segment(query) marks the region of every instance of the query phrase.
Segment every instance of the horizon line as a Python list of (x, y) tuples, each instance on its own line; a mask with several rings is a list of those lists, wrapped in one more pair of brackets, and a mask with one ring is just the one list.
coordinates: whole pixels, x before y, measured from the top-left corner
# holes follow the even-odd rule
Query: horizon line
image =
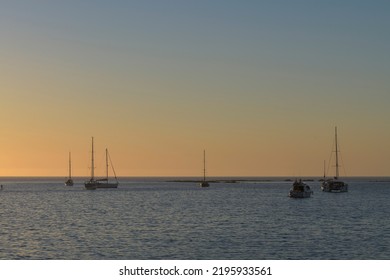
[[(208, 178), (324, 178), (324, 176), (322, 175), (319, 176), (315, 175), (292, 176), (288, 175), (218, 175), (214, 176), (208, 176)], [(144, 176), (140, 175), (121, 175), (116, 178), (192, 178), (203, 177), (199, 175), (148, 175)], [(0, 175), (0, 178), (69, 178), (68, 176), (58, 175)], [(390, 177), (390, 175), (352, 175), (348, 176), (339, 176), (345, 178), (380, 177)], [(90, 178), (90, 176), (72, 176), (72, 178)], [(326, 176), (325, 178), (333, 178), (333, 176)]]

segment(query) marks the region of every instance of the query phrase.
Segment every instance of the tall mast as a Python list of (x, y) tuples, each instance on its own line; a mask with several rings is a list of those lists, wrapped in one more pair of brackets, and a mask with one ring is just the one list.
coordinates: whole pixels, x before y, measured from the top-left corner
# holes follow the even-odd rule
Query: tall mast
[(92, 136), (92, 149), (91, 164), (91, 180), (95, 179), (94, 178), (94, 139)]
[(206, 172), (206, 161), (205, 156), (206, 158), (205, 151), (204, 149), (204, 171), (203, 169), (204, 173), (204, 180), (202, 181), (207, 181), (205, 180)]
[(338, 154), (339, 151), (338, 150), (337, 133), (337, 125), (335, 128), (335, 140), (336, 152), (335, 150), (336, 154), (336, 174), (335, 179), (338, 179), (339, 175), (339, 169)]
[(69, 152), (69, 180), (71, 177), (71, 152)]
[(323, 176), (325, 180), (326, 174), (326, 161), (324, 160), (323, 168), (324, 166), (323, 170), (324, 168), (324, 175)]
[(106, 161), (106, 177), (108, 183), (108, 168), (109, 164), (108, 163), (108, 152), (107, 147), (105, 151)]

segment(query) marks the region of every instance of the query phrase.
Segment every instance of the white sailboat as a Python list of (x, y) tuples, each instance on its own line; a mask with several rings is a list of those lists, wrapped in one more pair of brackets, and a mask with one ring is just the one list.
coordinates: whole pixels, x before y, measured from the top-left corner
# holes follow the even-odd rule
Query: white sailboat
[(200, 187), (209, 187), (209, 183), (206, 180), (206, 156), (205, 151), (204, 149), (203, 158), (204, 167), (203, 170), (203, 181), (200, 183)]
[[(116, 176), (115, 171), (112, 164), (111, 165), (115, 178), (115, 182), (109, 182), (108, 169), (109, 165), (108, 162), (109, 156), (107, 148), (105, 152), (106, 158), (106, 177), (104, 178), (99, 179), (95, 179), (94, 168), (94, 139), (92, 136), (92, 146), (91, 167), (91, 176), (90, 180), (85, 182), (85, 188), (89, 190), (94, 190), (98, 188), (117, 188), (119, 184), (119, 183)], [(110, 162), (111, 164), (111, 160), (110, 158)]]
[(337, 134), (337, 127), (335, 127), (335, 163), (336, 173), (334, 177), (334, 178), (325, 179), (325, 173), (324, 175), (324, 179), (321, 187), (322, 191), (329, 192), (347, 192), (348, 190), (348, 184), (340, 180), (339, 179), (339, 163), (338, 154), (339, 154)]
[(65, 186), (73, 186), (74, 184), (71, 174), (71, 152), (69, 152), (69, 176), (67, 180), (65, 182)]

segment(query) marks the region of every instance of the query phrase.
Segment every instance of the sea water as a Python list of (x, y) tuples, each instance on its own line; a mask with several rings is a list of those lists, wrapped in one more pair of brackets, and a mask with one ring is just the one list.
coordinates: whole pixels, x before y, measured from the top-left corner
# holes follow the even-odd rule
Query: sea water
[(242, 259), (283, 259), (390, 259), (390, 180), (381, 178), (348, 178), (349, 193), (325, 193), (320, 190), (320, 182), (316, 180), (307, 182), (315, 192), (311, 198), (303, 199), (288, 198), (288, 193), (292, 183), (281, 178), (266, 180), (260, 178), (238, 181), (234, 183), (225, 182), (211, 183), (209, 188), (200, 188), (197, 183), (180, 181), (171, 182), (166, 178), (122, 178), (118, 189), (85, 190), (81, 179), (72, 187), (64, 186), (62, 178), (3, 178), (1, 183), (4, 187), (0, 194), (0, 259), (58, 259), (62, 260), (135, 259)]

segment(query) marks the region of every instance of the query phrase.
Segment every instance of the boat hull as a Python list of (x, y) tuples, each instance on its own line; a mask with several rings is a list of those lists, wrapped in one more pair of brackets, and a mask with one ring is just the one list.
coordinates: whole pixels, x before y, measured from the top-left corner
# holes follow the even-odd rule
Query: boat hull
[(333, 192), (335, 193), (348, 192), (348, 184), (345, 183), (341, 181), (327, 180), (322, 183), (321, 190), (325, 192)]
[(73, 186), (74, 184), (73, 180), (72, 179), (68, 179), (65, 183), (65, 186)]
[(209, 183), (205, 181), (204, 181), (200, 183), (200, 187), (204, 188), (205, 187), (209, 187)]
[(104, 183), (96, 181), (88, 181), (84, 183), (86, 189), (91, 190), (106, 188), (117, 188), (119, 184), (117, 183), (119, 182), (111, 183)]

